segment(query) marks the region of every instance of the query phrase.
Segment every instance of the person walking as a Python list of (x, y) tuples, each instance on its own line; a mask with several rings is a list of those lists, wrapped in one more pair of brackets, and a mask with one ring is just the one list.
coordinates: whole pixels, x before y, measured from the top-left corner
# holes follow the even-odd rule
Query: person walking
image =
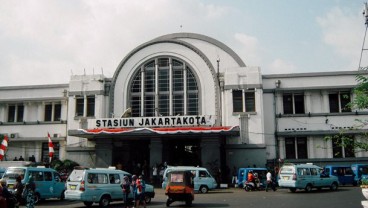
[(144, 208), (146, 208), (145, 197), (145, 182), (142, 175), (140, 175), (138, 179), (138, 183), (137, 184), (139, 183), (140, 187), (137, 187), (141, 189), (140, 191), (138, 190), (140, 192), (139, 196), (140, 194), (139, 199), (139, 204), (142, 204)]
[(23, 192), (24, 187), (21, 181), (22, 179), (22, 178), (19, 174), (16, 179), (16, 183), (14, 184), (14, 188), (15, 192), (14, 193), (17, 200), (18, 207), (21, 204), (23, 204), (22, 192)]
[(130, 192), (131, 192), (131, 184), (129, 180), (128, 176), (124, 176), (123, 179), (123, 181), (121, 185), (123, 193), (123, 198), (125, 206), (125, 208), (129, 207), (130, 201), (128, 197)]
[(238, 172), (236, 167), (234, 165), (232, 172), (232, 185), (233, 183), (234, 187), (237, 187), (238, 180), (237, 177), (237, 173), (238, 175), (237, 171)]
[(276, 189), (273, 182), (272, 177), (272, 175), (270, 171), (268, 171), (266, 175), (267, 184), (266, 185), (266, 192), (268, 192), (268, 188), (272, 187), (270, 188), (274, 191), (276, 191)]
[(29, 208), (34, 208), (35, 201), (34, 194), (36, 186), (35, 185), (34, 180), (32, 176), (30, 176), (28, 180), (28, 181), (25, 186), (26, 196), (26, 207)]

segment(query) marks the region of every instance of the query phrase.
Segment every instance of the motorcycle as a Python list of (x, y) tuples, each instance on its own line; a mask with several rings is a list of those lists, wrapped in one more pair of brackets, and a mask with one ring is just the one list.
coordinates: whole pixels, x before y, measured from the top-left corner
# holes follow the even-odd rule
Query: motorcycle
[(248, 192), (251, 191), (259, 191), (264, 189), (264, 188), (263, 184), (258, 181), (257, 180), (254, 184), (254, 182), (246, 181), (243, 186), (244, 190)]

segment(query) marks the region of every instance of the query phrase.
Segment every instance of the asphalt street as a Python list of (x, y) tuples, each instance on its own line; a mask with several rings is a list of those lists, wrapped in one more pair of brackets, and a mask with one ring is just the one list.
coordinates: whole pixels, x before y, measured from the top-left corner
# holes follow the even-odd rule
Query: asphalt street
[[(338, 191), (332, 192), (327, 189), (324, 189), (320, 191), (314, 190), (309, 193), (302, 191), (297, 191), (295, 194), (286, 189), (279, 189), (275, 192), (271, 191), (267, 192), (263, 191), (246, 192), (239, 188), (220, 189), (204, 194), (195, 194), (195, 198), (192, 207), (201, 207), (216, 208), (229, 207), (270, 208), (290, 208), (294, 207), (303, 208), (320, 207), (327, 208), (331, 207), (336, 208), (362, 208), (361, 201), (365, 199), (361, 192), (361, 188), (359, 187), (343, 186), (345, 187), (339, 187)], [(62, 201), (61, 200), (49, 200), (43, 201), (36, 205), (36, 207), (51, 208), (81, 208), (85, 207), (83, 203), (76, 201), (70, 201), (66, 200)], [(166, 198), (163, 189), (155, 188), (156, 196), (147, 207), (166, 207)], [(186, 207), (183, 202), (175, 202), (169, 207)], [(122, 202), (112, 202), (110, 207), (124, 207)], [(98, 204), (94, 204), (93, 207), (98, 207)]]

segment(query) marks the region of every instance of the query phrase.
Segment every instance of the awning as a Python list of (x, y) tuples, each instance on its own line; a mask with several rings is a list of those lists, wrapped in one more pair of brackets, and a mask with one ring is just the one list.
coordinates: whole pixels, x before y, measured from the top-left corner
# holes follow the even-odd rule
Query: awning
[(153, 128), (105, 128), (87, 129), (69, 130), (68, 135), (71, 136), (75, 136), (89, 138), (93, 138), (111, 136), (111, 137), (118, 136), (135, 136), (133, 135), (139, 136), (162, 135), (178, 135), (178, 134), (182, 135), (191, 134), (191, 135), (196, 134), (205, 134), (228, 135), (239, 135), (239, 126), (219, 126), (209, 127), (175, 127)]

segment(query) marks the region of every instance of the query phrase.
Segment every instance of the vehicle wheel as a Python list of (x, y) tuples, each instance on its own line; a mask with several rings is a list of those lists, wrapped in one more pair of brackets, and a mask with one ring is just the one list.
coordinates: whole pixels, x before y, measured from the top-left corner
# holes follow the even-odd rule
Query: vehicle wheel
[(110, 202), (110, 197), (106, 195), (103, 195), (105, 196), (101, 196), (103, 197), (101, 198), (99, 203), (99, 207), (108, 207)]
[(94, 202), (89, 202), (85, 201), (83, 202), (86, 207), (91, 207), (93, 203)]
[(191, 206), (192, 204), (192, 200), (191, 199), (187, 199), (186, 202), (186, 206)]
[(208, 191), (208, 187), (206, 186), (201, 186), (199, 190), (200, 190), (201, 193), (207, 193)]
[(171, 201), (169, 197), (166, 202), (166, 206), (169, 207), (171, 203)]
[(61, 194), (60, 199), (61, 201), (65, 199), (65, 192), (64, 190)]
[(39, 193), (35, 193), (34, 200), (35, 205), (36, 204), (41, 201), (41, 197)]
[(305, 191), (308, 192), (310, 192), (312, 190), (312, 186), (309, 184), (307, 184), (306, 188), (305, 186)]
[(334, 183), (331, 184), (330, 189), (332, 191), (336, 191), (338, 188), (338, 184), (334, 182)]
[(358, 184), (357, 181), (353, 181), (352, 185), (355, 186), (359, 185)]
[(244, 190), (248, 192), (249, 191), (251, 191), (251, 188), (249, 186), (245, 186), (244, 189)]
[(297, 192), (296, 191), (296, 188), (289, 188), (289, 190), (293, 193)]
[(151, 202), (151, 197), (146, 195), (145, 198), (145, 203), (148, 204)]

